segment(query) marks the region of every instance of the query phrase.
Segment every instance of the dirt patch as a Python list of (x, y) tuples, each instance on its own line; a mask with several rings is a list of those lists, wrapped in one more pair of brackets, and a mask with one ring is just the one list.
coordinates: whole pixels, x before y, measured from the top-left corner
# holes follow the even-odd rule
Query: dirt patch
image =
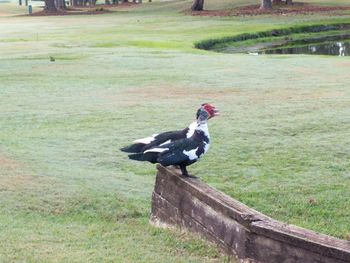
[(203, 94), (207, 97), (216, 98), (224, 98), (228, 96), (233, 95), (240, 93), (240, 89), (236, 88), (227, 88), (223, 89), (217, 88), (213, 89), (207, 88), (192, 88), (172, 86), (165, 86), (163, 87), (159, 86), (154, 87), (145, 87), (129, 90), (125, 92), (130, 96), (135, 97), (141, 97), (148, 100), (161, 99), (167, 99), (171, 98), (173, 99), (194, 98), (198, 98), (199, 94)]
[(5, 177), (0, 176), (0, 191), (13, 191), (30, 187), (31, 188), (37, 180), (36, 181), (37, 178), (31, 175), (25, 174), (21, 175), (17, 175), (13, 176)]
[(141, 107), (145, 105), (145, 103), (156, 101), (162, 101), (177, 100), (181, 101), (185, 100), (197, 100), (203, 98), (210, 98), (210, 101), (218, 101), (228, 103), (235, 101), (257, 104), (262, 104), (274, 102), (281, 103), (289, 103), (306, 101), (335, 100), (342, 98), (347, 95), (343, 92), (337, 91), (324, 91), (306, 92), (304, 91), (285, 88), (278, 90), (260, 89), (262, 90), (242, 90), (236, 87), (228, 88), (203, 88), (168, 86), (144, 86), (146, 87), (135, 88), (113, 93), (113, 92), (94, 93), (93, 96), (103, 100), (102, 107), (107, 107), (116, 105), (128, 107)]
[(25, 166), (21, 163), (12, 158), (0, 153), (0, 191), (12, 191), (24, 188), (28, 186), (33, 185), (33, 183), (37, 182), (37, 178), (30, 174), (25, 172)]
[(101, 92), (90, 94), (104, 101), (101, 105), (104, 107), (108, 107), (110, 105), (117, 105), (129, 107), (134, 107), (143, 106), (146, 102), (174, 100), (182, 100), (186, 99), (195, 100), (202, 98), (220, 99), (222, 101), (226, 101), (235, 96), (241, 92), (239, 88), (231, 87), (233, 88), (205, 88), (183, 87), (167, 85), (161, 85), (157, 86), (146, 86), (137, 88), (133, 88), (125, 90), (118, 92)]
[(201, 11), (190, 11), (184, 12), (193, 16), (214, 16), (212, 17), (218, 16), (222, 17), (223, 16), (233, 16), (232, 10), (205, 10)]
[(33, 15), (25, 15), (28, 16), (57, 16), (76, 15), (95, 15), (109, 13), (113, 12), (113, 11), (102, 9), (102, 10), (98, 8), (94, 9), (85, 10), (77, 9), (71, 9), (71, 8), (64, 11), (63, 10), (59, 10), (55, 12), (48, 12), (45, 10), (40, 11), (32, 14)]
[(321, 91), (304, 93), (300, 91), (288, 89), (273, 91), (243, 91), (238, 88), (228, 88), (222, 89), (218, 88), (214, 89), (204, 88), (206, 89), (170, 86), (165, 88), (157, 87), (146, 87), (130, 90), (127, 92), (129, 96), (134, 97), (134, 96), (141, 97), (148, 100), (153, 100), (156, 98), (160, 99), (177, 98), (181, 99), (190, 97), (191, 98), (198, 98), (198, 94), (203, 94), (207, 97), (223, 100), (227, 98), (229, 99), (233, 97), (244, 97), (256, 100), (277, 101), (284, 101), (293, 100), (298, 101), (318, 99), (325, 99), (340, 98), (346, 95), (342, 92), (330, 91)]
[(246, 97), (251, 101), (255, 103), (274, 102), (282, 103), (285, 102), (292, 102), (313, 101), (333, 99), (343, 98), (346, 94), (344, 92), (334, 91), (325, 91), (305, 92), (289, 89), (282, 89), (284, 90), (271, 91), (273, 92), (268, 91), (260, 93), (261, 92), (247, 92)]
[(92, 7), (70, 7), (65, 10), (58, 10), (55, 12), (49, 12), (45, 10), (40, 11), (34, 13), (30, 15), (24, 15), (27, 16), (56, 16), (77, 15), (96, 15), (110, 13), (115, 12), (119, 9), (121, 9), (137, 5), (136, 3), (129, 2), (116, 5), (100, 5)]
[(22, 164), (21, 164), (15, 160), (2, 154), (0, 154), (0, 168), (2, 169), (11, 170), (18, 169), (22, 167)]
[(341, 11), (350, 10), (350, 6), (321, 6), (313, 5), (305, 3), (295, 3), (292, 5), (287, 5), (283, 4), (279, 5), (274, 5), (272, 10), (259, 10), (260, 5), (250, 5), (236, 8), (228, 10), (211, 10), (213, 11), (207, 10), (202, 11), (188, 12), (188, 13), (194, 16), (250, 16), (271, 14), (276, 15), (292, 15), (321, 13), (337, 15), (341, 13), (335, 13)]
[(338, 61), (337, 66), (348, 68), (350, 68), (350, 61), (341, 61), (343, 62), (339, 62)]

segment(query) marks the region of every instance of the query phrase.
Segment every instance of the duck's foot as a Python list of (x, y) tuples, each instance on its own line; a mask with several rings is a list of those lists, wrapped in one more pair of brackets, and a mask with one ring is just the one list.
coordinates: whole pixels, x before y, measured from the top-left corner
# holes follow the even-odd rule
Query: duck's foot
[(196, 179), (197, 179), (199, 178), (195, 176), (190, 174), (186, 174), (188, 175), (185, 177)]
[(197, 178), (196, 176), (189, 174), (186, 168), (186, 166), (182, 165), (180, 165), (181, 173), (182, 171), (182, 176), (190, 178)]

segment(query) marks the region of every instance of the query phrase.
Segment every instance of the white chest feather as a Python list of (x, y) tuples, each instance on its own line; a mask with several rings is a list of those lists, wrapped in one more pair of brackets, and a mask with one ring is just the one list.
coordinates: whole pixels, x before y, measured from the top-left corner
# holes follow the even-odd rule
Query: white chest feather
[(201, 131), (202, 131), (207, 138), (210, 139), (210, 133), (209, 135), (208, 125), (206, 121), (205, 123), (201, 123), (197, 126), (196, 130)]
[(194, 132), (197, 127), (198, 126), (197, 121), (195, 121), (191, 123), (188, 128), (189, 128), (189, 129), (186, 135), (186, 138), (190, 138), (194, 133)]
[(195, 149), (187, 151), (185, 150), (182, 152), (189, 157), (189, 160), (194, 160), (198, 159), (198, 155), (197, 157), (196, 152), (198, 149), (198, 147)]

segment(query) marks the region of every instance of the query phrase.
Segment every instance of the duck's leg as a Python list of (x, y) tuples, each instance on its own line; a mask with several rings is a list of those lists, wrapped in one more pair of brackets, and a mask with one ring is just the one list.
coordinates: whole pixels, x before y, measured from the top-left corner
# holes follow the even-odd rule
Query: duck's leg
[(182, 175), (188, 177), (189, 176), (185, 165), (180, 165), (180, 170), (181, 168)]
[(180, 165), (180, 168), (183, 176), (192, 178), (196, 178), (198, 177), (189, 174), (187, 170), (186, 165)]

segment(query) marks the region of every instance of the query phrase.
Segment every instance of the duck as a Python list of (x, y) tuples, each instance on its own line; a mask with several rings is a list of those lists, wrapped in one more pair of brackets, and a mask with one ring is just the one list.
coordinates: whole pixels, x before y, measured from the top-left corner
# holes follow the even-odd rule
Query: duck
[(209, 111), (210, 111), (212, 116), (214, 115), (213, 111), (214, 107), (208, 103), (203, 103), (197, 111), (196, 115), (196, 119), (192, 122), (191, 122), (189, 126), (181, 130), (170, 131), (154, 134), (150, 136), (144, 138), (138, 139), (133, 141), (133, 144), (124, 147), (119, 150), (128, 153), (140, 153), (160, 145), (170, 143), (180, 139), (189, 138), (192, 136), (197, 126), (197, 121), (201, 108), (204, 107)]
[(186, 177), (195, 177), (187, 172), (187, 166), (196, 162), (209, 150), (210, 144), (210, 136), (208, 126), (208, 120), (215, 116), (219, 115), (219, 111), (212, 104), (204, 103), (197, 112), (197, 119), (195, 123), (193, 131), (190, 135), (170, 142), (166, 141), (158, 145), (154, 145), (153, 147), (149, 147), (141, 152), (130, 154), (128, 156), (131, 160), (142, 161), (147, 161), (151, 163), (158, 163), (164, 166), (171, 166), (179, 167), (183, 176)]

